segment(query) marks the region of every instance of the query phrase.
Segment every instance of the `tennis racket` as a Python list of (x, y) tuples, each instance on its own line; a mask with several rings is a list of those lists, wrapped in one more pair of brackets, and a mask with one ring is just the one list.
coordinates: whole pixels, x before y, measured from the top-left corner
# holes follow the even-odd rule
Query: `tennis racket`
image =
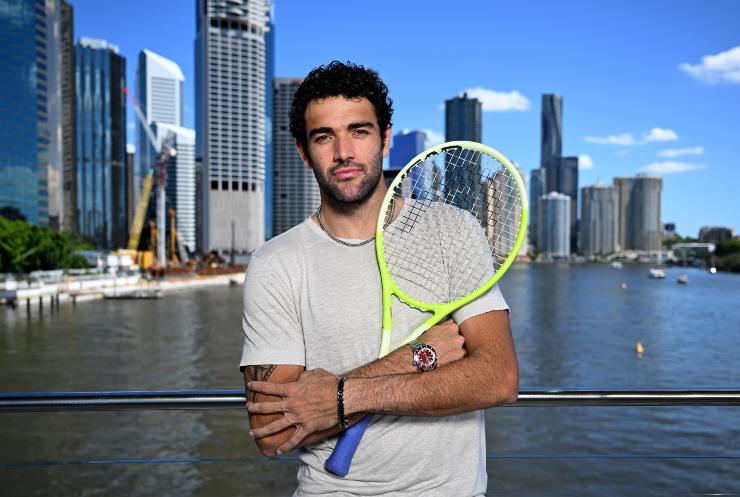
[[(382, 284), (382, 331), (379, 358), (390, 353), (392, 329), (392, 296), (413, 307), (433, 314), (403, 339), (403, 346), (416, 339), (451, 313), (487, 292), (505, 273), (515, 259), (524, 239), (528, 213), (527, 197), (522, 179), (515, 166), (498, 151), (478, 143), (465, 141), (452, 141), (428, 149), (411, 160), (399, 173), (390, 185), (379, 214), (376, 231), (376, 250)], [(325, 469), (338, 476), (347, 476), (355, 452), (372, 416), (368, 415), (340, 435), (334, 451), (325, 464)], [(397, 216), (386, 224), (394, 211)]]

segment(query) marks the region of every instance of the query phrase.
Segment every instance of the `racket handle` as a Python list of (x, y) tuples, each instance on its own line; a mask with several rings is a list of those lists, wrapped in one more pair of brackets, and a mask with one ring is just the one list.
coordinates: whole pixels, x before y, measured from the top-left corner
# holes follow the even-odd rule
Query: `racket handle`
[(371, 413), (362, 418), (359, 422), (353, 425), (340, 434), (337, 443), (333, 452), (325, 463), (325, 469), (336, 476), (344, 477), (348, 474), (353, 457), (364, 433), (372, 418)]

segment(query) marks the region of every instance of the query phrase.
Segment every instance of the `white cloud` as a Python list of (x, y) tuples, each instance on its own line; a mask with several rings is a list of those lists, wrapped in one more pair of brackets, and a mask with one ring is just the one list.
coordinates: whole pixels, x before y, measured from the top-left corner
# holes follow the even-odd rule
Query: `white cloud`
[(592, 158), (590, 156), (586, 155), (580, 155), (579, 158), (579, 169), (583, 170), (587, 169), (591, 169), (594, 167), (594, 163)]
[(673, 131), (669, 129), (656, 128), (652, 128), (649, 133), (643, 135), (643, 142), (652, 142), (673, 141), (678, 139), (678, 135)]
[(621, 145), (625, 146), (637, 144), (637, 140), (629, 133), (624, 133), (619, 135), (610, 135), (606, 137), (595, 137), (589, 136), (584, 138), (585, 142), (600, 144)]
[(708, 84), (719, 83), (721, 82), (735, 84), (740, 84), (740, 45), (728, 50), (712, 55), (706, 55), (701, 58), (701, 63), (697, 64), (682, 63), (677, 67), (696, 79)]
[(603, 137), (588, 136), (583, 139), (589, 143), (626, 146), (641, 145), (650, 142), (660, 142), (678, 140), (678, 134), (672, 130), (654, 127), (648, 132), (641, 133), (642, 138), (638, 140), (630, 133), (625, 133)]
[(707, 167), (703, 164), (687, 163), (684, 162), (668, 161), (658, 162), (649, 164), (640, 169), (643, 171), (655, 174), (673, 174), (682, 173), (693, 170), (705, 169)]
[(467, 93), (468, 97), (473, 97), (479, 99), (482, 103), (482, 111), (502, 112), (511, 111), (526, 111), (530, 109), (531, 103), (526, 97), (516, 90), (509, 92), (500, 92), (480, 87), (475, 87), (464, 90), (463, 93)]
[(135, 130), (136, 124), (132, 122), (127, 122), (127, 130), (132, 131), (130, 130)]
[(429, 147), (441, 144), (445, 142), (444, 136), (440, 133), (430, 129), (421, 129), (427, 136), (427, 140), (426, 147)]
[(685, 148), (677, 149), (669, 149), (663, 150), (657, 153), (658, 157), (670, 158), (674, 158), (686, 155), (703, 155), (704, 151), (703, 147), (698, 146), (696, 147)]

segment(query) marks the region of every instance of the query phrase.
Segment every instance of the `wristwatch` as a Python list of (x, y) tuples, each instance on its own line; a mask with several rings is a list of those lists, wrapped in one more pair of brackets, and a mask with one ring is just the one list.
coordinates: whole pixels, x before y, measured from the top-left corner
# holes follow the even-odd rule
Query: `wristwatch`
[(438, 361), (437, 353), (433, 347), (420, 341), (415, 340), (409, 343), (412, 351), (412, 363), (419, 372), (431, 371), (437, 367)]

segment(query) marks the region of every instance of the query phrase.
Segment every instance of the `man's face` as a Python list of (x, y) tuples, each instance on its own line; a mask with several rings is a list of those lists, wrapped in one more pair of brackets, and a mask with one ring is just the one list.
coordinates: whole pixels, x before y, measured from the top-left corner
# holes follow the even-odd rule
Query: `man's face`
[(305, 116), (307, 136), (307, 149), (298, 148), (304, 162), (313, 169), (317, 181), (323, 193), (340, 203), (360, 204), (366, 200), (374, 191), (382, 176), (382, 160), (388, 153), (390, 137), (390, 129), (380, 131), (372, 104), (365, 98), (348, 99), (342, 96), (336, 96), (310, 102), (306, 110)]

